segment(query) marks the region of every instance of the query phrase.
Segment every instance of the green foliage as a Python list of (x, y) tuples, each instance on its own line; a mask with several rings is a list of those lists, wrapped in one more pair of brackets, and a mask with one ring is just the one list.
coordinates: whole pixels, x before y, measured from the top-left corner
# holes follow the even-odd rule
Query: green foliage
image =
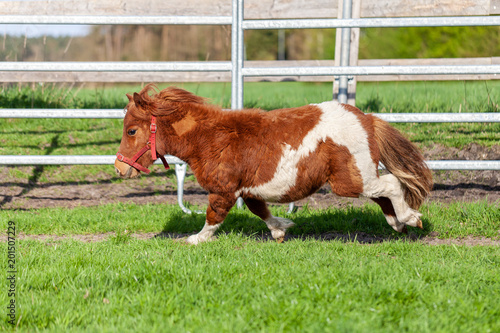
[[(367, 28), (361, 29), (359, 49), (359, 59), (435, 58), (482, 57), (490, 57), (500, 55), (500, 27), (422, 27), (400, 28)], [(335, 29), (299, 29), (295, 30), (286, 30), (286, 59), (293, 60), (308, 59), (312, 60), (325, 59), (333, 59), (335, 54)], [(277, 60), (278, 30), (256, 30), (245, 33), (246, 53), (249, 60)]]
[(362, 29), (360, 40), (359, 55), (359, 59), (387, 59), (410, 58), (444, 58), (467, 57), (490, 57), (500, 54), (500, 27), (420, 27), (418, 28), (376, 28)]
[[(499, 330), (500, 306), (498, 302), (500, 263), (499, 247), (429, 246), (398, 241), (362, 246), (334, 241), (297, 240), (279, 244), (272, 242), (257, 242), (241, 235), (229, 234), (215, 242), (190, 247), (174, 240), (153, 238), (147, 241), (84, 243), (76, 241), (20, 241), (17, 248), (18, 264), (17, 297), (19, 326), (16, 331), (112, 331), (127, 332), (150, 331), (203, 332), (289, 331), (312, 332), (336, 331), (347, 332), (446, 332), (493, 332)], [(0, 293), (0, 303), (7, 304), (7, 293)], [(3, 318), (0, 327), (7, 330), (10, 326)], [(6, 261), (0, 261), (0, 267), (7, 272)]]

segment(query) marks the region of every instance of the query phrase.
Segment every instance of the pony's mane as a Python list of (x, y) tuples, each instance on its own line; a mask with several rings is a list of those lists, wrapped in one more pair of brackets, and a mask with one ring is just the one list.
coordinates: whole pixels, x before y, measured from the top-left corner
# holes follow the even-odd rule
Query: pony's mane
[(158, 103), (162, 104), (167, 103), (188, 103), (205, 104), (205, 98), (195, 95), (185, 90), (172, 86), (166, 88), (158, 92), (158, 87), (154, 84), (147, 84), (139, 93), (144, 100), (149, 103)]
[(183, 108), (183, 104), (193, 104), (204, 105), (206, 99), (195, 95), (185, 90), (172, 86), (159, 91), (158, 87), (154, 84), (148, 84), (138, 93), (144, 102), (141, 106), (141, 108), (147, 110), (147, 112), (156, 116), (165, 115), (180, 109)]

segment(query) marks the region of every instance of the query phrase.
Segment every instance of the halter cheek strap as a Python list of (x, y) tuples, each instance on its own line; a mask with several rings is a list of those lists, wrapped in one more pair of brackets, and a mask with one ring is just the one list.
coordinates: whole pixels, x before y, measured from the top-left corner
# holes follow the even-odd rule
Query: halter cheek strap
[(150, 128), (150, 132), (151, 132), (148, 143), (139, 151), (131, 158), (127, 158), (118, 152), (116, 155), (118, 160), (127, 164), (149, 175), (150, 170), (137, 163), (137, 160), (145, 153), (149, 150), (151, 150), (152, 158), (154, 162), (158, 158), (160, 158), (164, 165), (165, 169), (169, 169), (168, 163), (163, 155), (157, 155), (156, 148), (156, 131), (157, 133), (156, 117), (152, 116)]

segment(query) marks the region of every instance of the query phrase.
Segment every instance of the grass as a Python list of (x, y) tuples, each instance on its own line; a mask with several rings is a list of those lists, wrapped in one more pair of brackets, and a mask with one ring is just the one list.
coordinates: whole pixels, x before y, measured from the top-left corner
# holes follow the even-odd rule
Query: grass
[[(500, 289), (500, 251), (499, 247), (429, 246), (398, 241), (367, 246), (336, 241), (295, 240), (281, 244), (273, 242), (257, 242), (244, 236), (233, 233), (221, 236), (218, 241), (195, 247), (166, 239), (110, 241), (98, 243), (83, 243), (75, 241), (56, 241), (48, 243), (20, 240), (17, 251), (18, 278), (17, 289), (18, 331), (112, 331), (121, 332), (154, 331), (198, 332), (329, 332), (492, 332), (500, 330), (500, 304), (498, 300)], [(0, 293), (0, 303), (6, 305), (6, 293)], [(0, 327), (9, 329), (10, 325), (2, 320)]]
[[(374, 83), (362, 82), (358, 83), (356, 105), (366, 112), (499, 112), (500, 97), (499, 95), (500, 81), (419, 81), (417, 82), (386, 82)], [(93, 88), (80, 87), (79, 89), (47, 85), (28, 86), (4, 88), (1, 92), (0, 107), (5, 108), (123, 108), (128, 101), (124, 94), (141, 90), (142, 85), (104, 85)], [(332, 83), (322, 83), (284, 82), (280, 83), (260, 82), (245, 83), (244, 107), (257, 107), (267, 110), (279, 108), (299, 106), (312, 103), (317, 103), (332, 99)], [(231, 87), (229, 83), (169, 83), (159, 85), (160, 89), (170, 85), (175, 85), (209, 99), (210, 103), (219, 105), (225, 108), (230, 108)]]
[[(115, 232), (124, 237), (125, 229), (129, 232), (159, 232), (190, 233), (198, 232), (205, 224), (205, 215), (186, 215), (176, 206), (157, 204), (142, 205), (118, 203), (94, 207), (62, 208), (48, 208), (32, 210), (0, 210), (0, 230), (7, 230), (7, 221), (15, 221), (19, 232), (26, 234), (42, 234), (63, 235)], [(428, 203), (419, 210), (423, 213), (424, 230), (412, 228), (412, 232), (418, 235), (426, 235), (432, 232), (443, 238), (453, 238), (471, 236), (500, 238), (500, 210), (497, 205), (488, 205), (485, 201), (474, 203), (461, 202), (448, 204)], [(288, 230), (289, 234), (300, 235), (320, 234), (330, 232), (355, 233), (362, 232), (374, 235), (399, 237), (387, 223), (379, 207), (374, 204), (366, 204), (361, 207), (350, 207), (343, 209), (311, 210), (306, 207), (291, 215), (287, 214), (284, 206), (272, 206), (272, 213), (276, 216), (291, 218), (297, 225)], [(264, 223), (257, 217), (246, 210), (233, 209), (226, 219), (221, 229), (222, 233), (234, 232), (247, 234), (260, 234), (268, 231)]]

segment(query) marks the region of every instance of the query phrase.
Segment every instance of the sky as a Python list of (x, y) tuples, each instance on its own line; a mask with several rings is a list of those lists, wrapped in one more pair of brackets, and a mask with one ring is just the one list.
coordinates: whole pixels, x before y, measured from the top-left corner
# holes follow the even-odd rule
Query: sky
[(27, 38), (44, 36), (44, 35), (57, 37), (62, 36), (83, 36), (89, 33), (91, 27), (87, 25), (38, 25), (28, 24), (24, 25), (10, 24), (0, 24), (0, 36), (4, 36), (5, 34), (15, 36), (25, 36), (29, 37)]

